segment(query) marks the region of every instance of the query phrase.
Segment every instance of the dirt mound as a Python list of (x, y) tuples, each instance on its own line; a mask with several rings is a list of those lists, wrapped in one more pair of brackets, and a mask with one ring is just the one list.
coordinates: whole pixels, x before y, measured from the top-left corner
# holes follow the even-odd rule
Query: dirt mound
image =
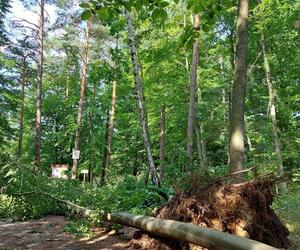
[[(260, 179), (240, 184), (225, 184), (221, 181), (217, 181), (195, 192), (178, 192), (168, 203), (163, 206), (155, 213), (155, 217), (192, 223), (200, 226), (212, 228), (222, 232), (226, 232), (255, 240), (280, 248), (286, 248), (289, 243), (287, 238), (289, 231), (279, 219), (271, 208), (273, 198), (272, 189), (272, 182), (265, 179)], [(203, 249), (187, 243), (155, 237), (139, 233), (135, 235), (135, 239), (132, 240), (132, 246), (136, 248), (140, 247), (144, 249)]]

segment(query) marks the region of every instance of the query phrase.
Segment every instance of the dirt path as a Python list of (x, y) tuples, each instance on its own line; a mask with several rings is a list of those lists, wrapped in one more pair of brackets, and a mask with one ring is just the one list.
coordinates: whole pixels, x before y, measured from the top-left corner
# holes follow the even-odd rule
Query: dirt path
[(96, 236), (89, 239), (85, 238), (78, 239), (73, 237), (72, 235), (63, 231), (64, 228), (67, 222), (63, 216), (48, 216), (38, 220), (32, 220), (25, 222), (11, 222), (8, 220), (0, 220), (0, 250), (17, 249), (33, 249), (37, 250), (54, 249), (100, 249), (104, 250), (127, 249), (131, 249), (129, 243), (131, 235), (131, 230), (125, 230), (125, 233), (119, 234), (113, 234), (102, 228), (96, 229)]

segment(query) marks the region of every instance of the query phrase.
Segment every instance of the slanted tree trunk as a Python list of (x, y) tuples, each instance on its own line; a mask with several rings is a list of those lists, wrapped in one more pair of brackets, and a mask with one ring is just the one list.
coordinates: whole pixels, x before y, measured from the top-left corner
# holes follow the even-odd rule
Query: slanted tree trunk
[(190, 82), (189, 99), (189, 108), (188, 119), (187, 140), (187, 153), (189, 160), (189, 164), (192, 164), (193, 152), (193, 132), (194, 128), (195, 112), (195, 101), (196, 97), (197, 79), (198, 58), (199, 56), (199, 43), (198, 34), (200, 26), (200, 15), (196, 14), (194, 18), (194, 28), (197, 34), (193, 45), (193, 50), (192, 69)]
[(41, 0), (39, 4), (40, 4), (39, 28), (38, 37), (39, 46), (38, 57), (39, 55), (38, 62), (37, 80), (36, 99), (36, 108), (35, 129), (35, 159), (36, 171), (39, 171), (41, 159), (41, 127), (42, 105), (42, 89), (43, 75), (44, 47), (44, 24), (45, 20), (44, 15), (45, 10), (44, 9), (45, 5), (45, 1)]
[[(107, 142), (104, 156), (104, 160), (102, 176), (102, 183), (104, 183), (108, 174), (112, 147), (113, 135), (114, 128), (115, 112), (116, 102), (117, 92), (116, 69), (116, 62), (114, 62), (115, 79), (113, 80), (112, 87), (111, 107), (111, 109), (109, 113), (108, 114), (108, 118), (107, 123), (108, 121), (107, 130), (107, 138), (106, 142)], [(118, 37), (116, 40), (116, 49), (118, 49)]]
[[(230, 172), (235, 172), (243, 169), (244, 153), (244, 115), (245, 97), (247, 77), (247, 60), (248, 38), (248, 22), (249, 4), (249, 0), (240, 0), (239, 5), (239, 10), (237, 22), (237, 31), (236, 54), (235, 69), (232, 93), (231, 115), (230, 118)], [(240, 182), (241, 176), (237, 176), (235, 180)]]
[(20, 107), (19, 126), (18, 147), (17, 152), (17, 156), (19, 160), (22, 156), (22, 152), (23, 136), (24, 113), (25, 99), (25, 85), (27, 72), (26, 67), (27, 67), (26, 62), (26, 58), (25, 56), (22, 60), (22, 66), (21, 64), (22, 70), (20, 80)]
[(152, 180), (155, 185), (159, 185), (159, 177), (157, 172), (155, 166), (151, 150), (148, 128), (147, 114), (145, 105), (144, 100), (143, 91), (143, 87), (142, 82), (139, 75), (140, 71), (138, 61), (137, 48), (132, 20), (129, 12), (125, 11), (127, 25), (128, 39), (130, 50), (131, 57), (133, 65), (133, 69), (135, 85), (137, 98), (137, 103), (142, 136), (145, 149), (147, 158), (148, 166), (149, 170), (151, 174)]
[(165, 173), (165, 141), (166, 127), (165, 129), (166, 116), (165, 111), (166, 113), (166, 107), (164, 103), (161, 107), (160, 118), (160, 165), (159, 169), (160, 175), (160, 181), (162, 181), (164, 177)]
[[(80, 148), (80, 131), (82, 119), (84, 103), (85, 92), (85, 88), (87, 75), (87, 71), (89, 58), (90, 40), (90, 34), (91, 24), (90, 20), (87, 24), (87, 26), (85, 34), (85, 45), (83, 53), (83, 59), (82, 72), (80, 88), (80, 96), (78, 106), (77, 122), (76, 131), (75, 141), (74, 150), (79, 150)], [(77, 178), (78, 170), (78, 159), (73, 159), (73, 174), (72, 178), (76, 179)]]
[[(261, 43), (264, 62), (264, 66), (265, 70), (267, 86), (268, 86), (269, 97), (269, 101), (268, 105), (269, 109), (269, 115), (271, 120), (272, 126), (272, 135), (275, 147), (275, 152), (277, 160), (277, 172), (280, 177), (284, 174), (284, 171), (282, 159), (281, 146), (280, 139), (278, 133), (276, 114), (275, 97), (275, 95), (271, 77), (271, 72), (269, 63), (269, 59), (265, 40), (264, 35), (262, 32), (261, 39)], [(287, 190), (286, 183), (282, 181), (281, 185), (282, 191), (286, 191)]]
[(124, 212), (105, 214), (102, 217), (103, 220), (125, 225), (141, 229), (146, 232), (156, 235), (190, 243), (210, 249), (229, 250), (235, 249), (238, 250), (275, 250), (278, 249), (260, 242), (230, 234), (203, 227), (200, 227), (191, 223), (188, 223), (171, 220), (163, 219), (147, 216), (134, 215)]
[[(185, 60), (185, 68), (187, 73), (187, 77), (189, 77), (189, 63), (188, 52), (185, 46), (184, 50)], [(186, 27), (186, 15), (184, 12), (183, 19), (183, 26), (185, 30)]]

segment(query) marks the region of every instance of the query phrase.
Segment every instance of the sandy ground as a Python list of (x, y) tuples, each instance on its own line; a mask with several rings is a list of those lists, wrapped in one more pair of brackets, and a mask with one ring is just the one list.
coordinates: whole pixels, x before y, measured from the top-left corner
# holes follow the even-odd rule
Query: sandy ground
[(124, 230), (121, 234), (109, 232), (103, 228), (95, 228), (96, 236), (88, 239), (86, 238), (75, 238), (69, 233), (63, 231), (66, 224), (66, 219), (62, 216), (48, 216), (38, 220), (32, 220), (24, 222), (12, 222), (9, 220), (0, 220), (0, 250), (17, 249), (36, 249), (40, 250), (57, 249), (101, 249), (105, 250), (124, 249), (131, 249), (129, 243), (130, 239), (132, 236), (132, 230)]

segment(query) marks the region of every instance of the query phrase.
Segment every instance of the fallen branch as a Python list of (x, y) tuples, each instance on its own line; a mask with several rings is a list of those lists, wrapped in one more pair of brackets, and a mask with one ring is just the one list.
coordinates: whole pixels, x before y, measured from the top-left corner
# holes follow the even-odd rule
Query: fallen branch
[(13, 194), (13, 196), (24, 196), (36, 194), (47, 196), (51, 198), (56, 201), (63, 203), (67, 205), (68, 209), (76, 209), (77, 211), (77, 213), (79, 213), (84, 217), (88, 218), (93, 212), (93, 210), (87, 208), (63, 199), (62, 199), (51, 194), (46, 192), (36, 191), (32, 191), (30, 192), (21, 193), (17, 194)]
[[(180, 241), (184, 241), (210, 249), (229, 250), (235, 249), (238, 250), (273, 250), (278, 249), (260, 242), (218, 231), (203, 227), (200, 227), (190, 223), (187, 223), (170, 220), (154, 218), (149, 216), (135, 215), (123, 212), (119, 212), (117, 213), (105, 213), (101, 215), (101, 219), (104, 221), (125, 225), (141, 229), (146, 232), (160, 236), (175, 239)], [(62, 203), (67, 204), (68, 208), (75, 208), (78, 212), (80, 211), (85, 217), (89, 217), (95, 211), (57, 197), (49, 193), (43, 192), (36, 192), (36, 191), (18, 194), (18, 196), (35, 194), (44, 195)]]

